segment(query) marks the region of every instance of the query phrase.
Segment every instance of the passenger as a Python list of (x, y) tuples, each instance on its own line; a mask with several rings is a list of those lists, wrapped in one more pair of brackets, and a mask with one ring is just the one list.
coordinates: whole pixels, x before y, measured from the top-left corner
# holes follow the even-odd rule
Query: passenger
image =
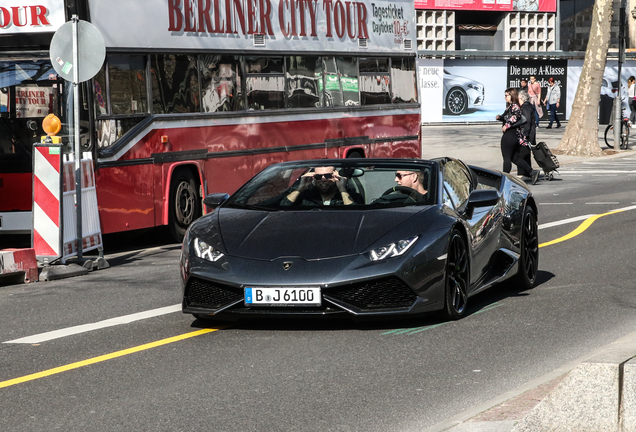
[(281, 206), (289, 206), (293, 204), (299, 204), (305, 206), (320, 206), (327, 205), (332, 206), (356, 204), (362, 203), (362, 197), (358, 194), (354, 192), (350, 192), (346, 189), (347, 183), (347, 178), (340, 176), (337, 170), (332, 166), (326, 167), (317, 167), (312, 171), (301, 176), (298, 188), (286, 196), (281, 202)]

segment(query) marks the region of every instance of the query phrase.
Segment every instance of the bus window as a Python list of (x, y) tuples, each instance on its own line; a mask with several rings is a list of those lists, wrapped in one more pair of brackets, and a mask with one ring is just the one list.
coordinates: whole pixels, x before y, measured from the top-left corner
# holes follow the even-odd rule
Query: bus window
[(284, 108), (284, 98), (285, 78), (283, 73), (284, 63), (282, 57), (245, 57), (247, 76), (246, 85), (248, 109), (255, 110), (260, 110), (279, 109)]
[(322, 95), (320, 82), (322, 78), (322, 61), (320, 57), (290, 56), (286, 57), (287, 71), (286, 76), (287, 98), (287, 108), (294, 108), (318, 107), (322, 106)]
[(204, 112), (233, 111), (237, 111), (242, 110), (244, 106), (243, 99), (243, 93), (241, 87), (241, 67), (240, 56), (208, 55), (203, 55), (199, 57), (199, 66), (202, 83), (202, 104)]
[(107, 88), (105, 67), (102, 67), (99, 72), (95, 75), (94, 80), (94, 96), (95, 112), (97, 116), (109, 114), (108, 105)]
[(153, 113), (158, 114), (191, 113), (201, 112), (199, 83), (198, 79), (197, 60), (196, 56), (185, 55), (165, 54), (165, 55), (151, 55), (151, 67), (153, 102)]
[(144, 113), (148, 113), (147, 98), (147, 92), (145, 75), (146, 73), (146, 56), (109, 56), (108, 61), (108, 72), (111, 114), (114, 115)]
[(390, 88), (389, 67), (388, 58), (363, 58), (359, 60), (360, 82), (360, 91), (361, 105), (391, 104)]
[(358, 65), (355, 57), (331, 57), (327, 56), (323, 58), (323, 68), (325, 76), (325, 106), (350, 106), (359, 105)]
[(417, 86), (415, 70), (415, 58), (392, 58), (391, 63), (392, 99), (393, 103), (417, 103)]

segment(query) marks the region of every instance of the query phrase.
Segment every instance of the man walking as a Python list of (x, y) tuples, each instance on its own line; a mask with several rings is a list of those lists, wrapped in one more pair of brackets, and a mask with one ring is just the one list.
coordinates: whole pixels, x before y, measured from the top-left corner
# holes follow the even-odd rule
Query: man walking
[(556, 128), (560, 128), (561, 124), (557, 116), (557, 109), (559, 108), (560, 104), (561, 91), (559, 85), (555, 81), (553, 77), (550, 77), (548, 81), (549, 82), (549, 86), (544, 102), (546, 104), (546, 108), (550, 111), (550, 121), (547, 129), (551, 128), (554, 121), (557, 123)]

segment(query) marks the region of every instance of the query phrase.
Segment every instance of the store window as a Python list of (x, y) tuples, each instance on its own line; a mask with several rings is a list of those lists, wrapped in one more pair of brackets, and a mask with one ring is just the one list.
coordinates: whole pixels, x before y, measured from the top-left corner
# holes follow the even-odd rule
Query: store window
[(322, 86), (322, 61), (320, 57), (291, 56), (286, 58), (287, 70), (286, 74), (287, 104), (287, 108), (295, 108), (318, 107), (322, 106), (322, 94), (321, 90)]
[(360, 80), (360, 101), (362, 105), (391, 104), (391, 100), (390, 91), (391, 81), (389, 73), (389, 62), (388, 58), (361, 58), (359, 62)]
[(189, 113), (201, 112), (199, 82), (196, 56), (186, 55), (164, 54), (166, 55), (151, 55), (151, 68), (153, 99), (153, 113), (158, 114)]
[(199, 62), (202, 90), (202, 104), (204, 112), (238, 111), (244, 109), (241, 74), (241, 65), (240, 56), (208, 55), (203, 55), (199, 57)]
[(354, 106), (360, 104), (359, 89), (359, 79), (357, 59), (353, 57), (328, 57), (323, 57), (323, 64), (325, 92), (325, 106)]
[(417, 86), (415, 64), (415, 58), (411, 57), (405, 58), (392, 58), (391, 63), (392, 103), (413, 103), (417, 102)]
[[(110, 107), (112, 115), (144, 113), (148, 113), (146, 78), (146, 56), (108, 56), (108, 74), (110, 98)], [(100, 84), (98, 79), (99, 88), (103, 95), (104, 90), (103, 85), (105, 81), (102, 76), (102, 83)], [(100, 105), (97, 112), (103, 113)], [(97, 86), (95, 90), (97, 93)]]
[(279, 109), (284, 108), (284, 97), (285, 87), (284, 64), (283, 57), (245, 57), (247, 78), (246, 81), (247, 101), (248, 109), (253, 110), (260, 110)]

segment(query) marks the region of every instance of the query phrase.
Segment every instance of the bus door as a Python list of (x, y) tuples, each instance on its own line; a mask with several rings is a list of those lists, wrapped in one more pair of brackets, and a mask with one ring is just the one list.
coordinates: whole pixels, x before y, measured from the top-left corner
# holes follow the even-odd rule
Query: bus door
[(57, 115), (65, 124), (62, 96), (65, 84), (59, 79), (48, 58), (36, 57), (21, 57), (0, 60), (0, 234), (25, 234), (31, 232), (32, 188), (32, 147), (44, 133), (41, 126), (43, 118), (51, 113)]

